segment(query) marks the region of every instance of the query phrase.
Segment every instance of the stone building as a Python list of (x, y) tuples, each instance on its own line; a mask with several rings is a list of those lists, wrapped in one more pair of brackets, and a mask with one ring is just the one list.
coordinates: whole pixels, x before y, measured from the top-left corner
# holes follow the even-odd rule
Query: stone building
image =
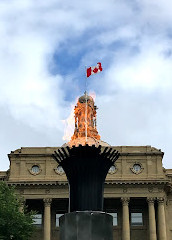
[[(150, 146), (111, 146), (120, 152), (120, 157), (110, 169), (105, 182), (104, 199), (104, 210), (113, 216), (114, 240), (172, 240), (172, 169), (164, 169), (162, 163), (164, 153), (160, 150)], [(17, 193), (24, 197), (24, 202), (29, 208), (38, 211), (33, 221), (36, 226), (36, 230), (32, 239), (59, 240), (59, 217), (68, 211), (68, 196), (69, 196), (67, 179), (61, 166), (60, 167), (51, 156), (58, 147), (23, 147), (14, 151), (9, 154), (10, 168), (7, 172), (0, 172), (0, 179), (7, 182), (11, 185), (15, 185)], [(75, 111), (75, 132), (70, 142), (65, 145), (71, 146), (80, 144), (84, 145), (87, 136), (87, 144), (101, 145), (105, 148), (108, 144), (101, 140), (96, 128), (96, 108), (91, 97), (84, 95), (78, 101)], [(87, 118), (84, 122), (86, 105), (87, 104), (88, 111), (86, 115)]]

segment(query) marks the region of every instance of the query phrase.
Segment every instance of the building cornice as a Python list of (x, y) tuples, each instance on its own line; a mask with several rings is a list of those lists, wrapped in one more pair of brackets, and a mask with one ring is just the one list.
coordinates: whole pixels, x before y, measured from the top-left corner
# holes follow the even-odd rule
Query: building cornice
[[(107, 180), (105, 183), (105, 185), (165, 185), (172, 186), (172, 184), (165, 180), (158, 180), (136, 181), (138, 182), (134, 181), (128, 180), (130, 181), (125, 180), (125, 181), (123, 180), (119, 181), (121, 180), (116, 181), (112, 180)], [(17, 182), (8, 181), (7, 183), (8, 185), (23, 186), (52, 186), (68, 185), (68, 182), (66, 181), (32, 181), (28, 182), (20, 181), (22, 182), (17, 181)]]
[(169, 184), (169, 181), (163, 180), (150, 180), (142, 181), (144, 180), (139, 181), (135, 182), (137, 181), (127, 180), (123, 181), (125, 180), (118, 181), (108, 180), (104, 183), (107, 184), (108, 186), (108, 184), (123, 185), (146, 185), (150, 184), (153, 185), (157, 185), (162, 184), (160, 185), (164, 184), (163, 185)]
[(7, 183), (8, 185), (21, 186), (53, 186), (68, 185), (68, 182), (66, 181), (50, 181), (44, 182), (46, 181), (42, 182), (44, 181), (39, 182), (35, 181), (31, 182), (24, 182), (20, 181), (22, 182), (18, 181), (16, 182), (8, 181)]

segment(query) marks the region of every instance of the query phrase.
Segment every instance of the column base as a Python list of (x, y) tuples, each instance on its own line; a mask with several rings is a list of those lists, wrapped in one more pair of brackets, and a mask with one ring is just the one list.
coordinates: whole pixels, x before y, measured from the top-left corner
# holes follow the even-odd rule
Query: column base
[(94, 211), (76, 211), (78, 212), (67, 213), (60, 217), (60, 240), (113, 240), (113, 217), (107, 213)]

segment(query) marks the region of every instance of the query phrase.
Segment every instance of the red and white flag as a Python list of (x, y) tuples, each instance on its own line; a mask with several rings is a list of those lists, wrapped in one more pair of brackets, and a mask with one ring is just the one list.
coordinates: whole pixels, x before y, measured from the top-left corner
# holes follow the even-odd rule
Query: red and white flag
[(98, 61), (97, 66), (87, 68), (87, 74), (86, 72), (87, 76), (88, 77), (91, 75), (98, 73), (102, 71), (102, 67), (100, 61), (99, 63)]

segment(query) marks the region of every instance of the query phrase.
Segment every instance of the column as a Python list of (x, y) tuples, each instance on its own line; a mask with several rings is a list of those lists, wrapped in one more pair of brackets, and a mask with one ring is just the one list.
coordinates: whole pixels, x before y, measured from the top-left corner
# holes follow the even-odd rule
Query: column
[(167, 240), (166, 229), (165, 211), (164, 204), (164, 198), (160, 197), (161, 198), (157, 198), (158, 202), (158, 227), (159, 239), (162, 240)]
[(148, 198), (147, 199), (148, 204), (149, 220), (149, 240), (157, 240), (156, 229), (155, 211), (154, 204), (155, 198), (150, 198), (152, 197)]
[(19, 211), (20, 212), (22, 213), (24, 210), (25, 200), (24, 199), (20, 202)]
[(122, 205), (123, 211), (122, 209), (123, 214), (122, 225), (122, 240), (130, 240), (130, 230), (129, 215), (129, 205), (128, 207), (129, 202), (129, 198), (121, 198)]
[(51, 205), (52, 199), (43, 199), (44, 203), (44, 240), (50, 240), (51, 238)]

